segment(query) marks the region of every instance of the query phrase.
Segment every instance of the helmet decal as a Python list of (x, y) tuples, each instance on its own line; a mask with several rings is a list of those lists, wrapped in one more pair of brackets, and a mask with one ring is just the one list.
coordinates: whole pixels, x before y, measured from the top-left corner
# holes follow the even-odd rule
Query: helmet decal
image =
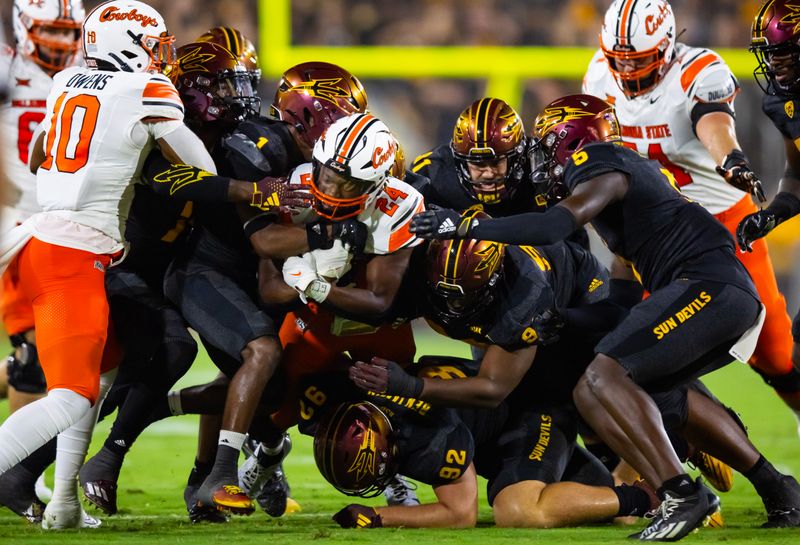
[(375, 434), (369, 422), (366, 422), (366, 428), (363, 432), (363, 439), (353, 462), (347, 470), (348, 473), (356, 473), (356, 479), (361, 480), (367, 475), (376, 476), (376, 457)]
[(291, 91), (300, 91), (310, 96), (325, 100), (335, 105), (336, 99), (348, 97), (348, 93), (340, 86), (335, 85), (341, 82), (343, 78), (329, 78), (327, 79), (313, 79), (309, 81), (302, 82), (290, 88)]
[(572, 120), (579, 119), (583, 117), (593, 117), (597, 113), (586, 111), (578, 107), (562, 106), (545, 108), (536, 121), (535, 130), (541, 134), (546, 132), (553, 126)]
[(202, 47), (198, 45), (198, 46), (185, 52), (178, 60), (179, 69), (185, 72), (194, 71), (205, 71), (205, 64), (216, 57), (213, 53), (202, 53)]

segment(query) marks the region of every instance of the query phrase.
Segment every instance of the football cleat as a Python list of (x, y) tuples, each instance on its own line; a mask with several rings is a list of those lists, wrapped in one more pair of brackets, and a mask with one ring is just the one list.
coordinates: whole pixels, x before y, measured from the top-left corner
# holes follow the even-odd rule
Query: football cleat
[(44, 503), (39, 500), (35, 494), (35, 476), (22, 466), (18, 464), (7, 471), (0, 476), (0, 506), (5, 507), (32, 523), (41, 523)]
[(665, 492), (661, 504), (656, 510), (651, 522), (644, 530), (629, 537), (645, 541), (678, 541), (700, 526), (719, 509), (719, 500), (698, 478), (695, 484), (695, 493), (687, 496), (679, 496), (669, 491)]
[(416, 486), (413, 486), (403, 475), (396, 474), (389, 482), (383, 492), (389, 506), (397, 506), (395, 505), (410, 506), (419, 505), (420, 502), (415, 492)]
[(86, 513), (82, 508), (77, 498), (74, 501), (52, 502), (45, 508), (42, 520), (42, 528), (46, 530), (56, 530), (80, 528), (97, 529), (103, 524), (100, 520)]
[(716, 458), (702, 451), (697, 450), (687, 461), (689, 465), (699, 470), (708, 483), (720, 492), (726, 492), (730, 491), (733, 485), (733, 472), (730, 466)]
[(184, 490), (184, 497), (185, 503), (190, 520), (193, 523), (207, 522), (214, 523), (222, 523), (227, 522), (228, 518), (225, 514), (219, 511), (213, 506), (208, 506), (200, 505), (197, 499), (197, 494), (207, 474), (202, 473), (195, 467), (193, 467)]
[(291, 514), (296, 513), (302, 511), (302, 507), (297, 501), (290, 497), (287, 497), (287, 504), (285, 514)]
[(264, 484), (256, 498), (257, 502), (266, 513), (272, 517), (280, 517), (287, 512), (290, 489), (281, 465), (279, 464)]
[(92, 481), (81, 484), (87, 502), (109, 515), (114, 515), (117, 511), (117, 484), (114, 482), (103, 480)]
[(278, 452), (273, 454), (266, 454), (263, 444), (256, 444), (253, 449), (251, 454), (238, 470), (239, 484), (248, 494), (255, 497), (259, 496), (261, 489), (279, 468), (282, 470), (282, 462), (288, 455), (291, 451), (292, 447), (291, 437), (287, 434), (284, 434)]
[(211, 497), (214, 506), (220, 511), (237, 515), (249, 515), (253, 513), (255, 509), (252, 501), (245, 491), (236, 485), (221, 485), (213, 490)]
[(785, 475), (780, 478), (782, 486), (779, 492), (762, 498), (762, 500), (767, 511), (768, 519), (762, 526), (762, 528), (777, 528), (800, 527), (800, 485), (795, 478), (789, 475)]

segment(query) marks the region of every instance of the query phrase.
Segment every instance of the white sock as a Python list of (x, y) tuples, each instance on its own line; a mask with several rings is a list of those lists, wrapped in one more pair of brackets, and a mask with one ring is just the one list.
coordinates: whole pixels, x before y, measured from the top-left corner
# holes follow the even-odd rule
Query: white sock
[(45, 397), (23, 407), (10, 415), (0, 427), (0, 474), (13, 467), (51, 439), (81, 419), (90, 408), (90, 401), (81, 395), (68, 389), (59, 388), (51, 390)]
[(245, 440), (246, 434), (236, 432), (227, 430), (221, 430), (219, 434), (219, 439), (218, 444), (230, 447), (239, 450), (241, 450)]
[(184, 414), (182, 407), (180, 391), (171, 391), (167, 394), (168, 398), (168, 405), (172, 416), (178, 416)]
[(98, 400), (84, 415), (80, 420), (59, 434), (57, 442), (57, 450), (55, 466), (55, 478), (52, 501), (77, 501), (77, 495), (76, 480), (78, 472), (83, 464), (102, 403), (115, 378), (117, 371), (115, 369), (101, 375)]

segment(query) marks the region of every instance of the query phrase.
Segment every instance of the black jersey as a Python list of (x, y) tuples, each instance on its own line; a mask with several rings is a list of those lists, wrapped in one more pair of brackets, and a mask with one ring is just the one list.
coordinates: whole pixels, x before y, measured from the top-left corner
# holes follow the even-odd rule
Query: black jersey
[(235, 178), (245, 180), (257, 180), (267, 176), (277, 176), (287, 174), (289, 170), (305, 161), (290, 131), (289, 125), (284, 122), (263, 117), (259, 117), (241, 122), (234, 131), (223, 140), (222, 147), (226, 162), (231, 168)]
[(513, 351), (532, 345), (538, 338), (533, 325), (535, 319), (548, 310), (580, 305), (598, 300), (607, 294), (608, 277), (605, 268), (587, 251), (578, 245), (570, 242), (563, 242), (543, 247), (521, 246), (506, 246), (502, 278), (495, 290), (496, 299), (487, 311), (468, 320), (456, 321), (444, 321), (433, 311), (424, 311), (425, 316), (452, 338), (499, 346), (508, 351)]
[(762, 105), (762, 109), (785, 138), (793, 141), (800, 138), (800, 101), (781, 95), (771, 95), (767, 94), (763, 96)]
[[(577, 186), (600, 175), (614, 171), (625, 173), (628, 178), (628, 188), (622, 200), (610, 204), (591, 220), (591, 224), (612, 252), (633, 263), (645, 288), (652, 292), (664, 286), (680, 274), (683, 264), (693, 257), (712, 249), (726, 247), (733, 250), (733, 243), (730, 232), (700, 205), (687, 199), (671, 184), (659, 163), (645, 159), (634, 151), (613, 143), (594, 143), (585, 147), (568, 161), (564, 173), (564, 180), (569, 190), (574, 191)], [(709, 280), (726, 281), (718, 276)]]

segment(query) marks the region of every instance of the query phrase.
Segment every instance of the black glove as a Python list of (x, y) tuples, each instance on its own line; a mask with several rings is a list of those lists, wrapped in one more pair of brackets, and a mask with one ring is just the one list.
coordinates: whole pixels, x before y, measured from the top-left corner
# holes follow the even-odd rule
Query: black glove
[(306, 186), (299, 184), (290, 184), (286, 178), (267, 177), (253, 183), (253, 192), (250, 205), (264, 211), (276, 211), (281, 207), (306, 208), (311, 207), (311, 196)]
[(333, 515), (332, 519), (343, 528), (378, 528), (382, 527), (382, 518), (374, 508), (357, 504), (350, 504)]
[(332, 247), (333, 240), (329, 235), (328, 227), (330, 224), (326, 221), (320, 221), (322, 220), (306, 224), (307, 239), (310, 251), (318, 249), (326, 250)]
[(739, 246), (742, 251), (752, 252), (752, 245), (755, 240), (763, 237), (776, 227), (777, 222), (774, 214), (766, 210), (761, 211), (748, 215), (738, 224), (736, 232), (736, 238)]
[(537, 337), (534, 342), (543, 345), (549, 345), (559, 340), (560, 336), (560, 331), (564, 326), (564, 321), (560, 313), (553, 309), (548, 309), (533, 318), (530, 327), (534, 330)]
[(766, 198), (760, 181), (750, 167), (746, 157), (741, 150), (735, 149), (726, 156), (722, 166), (717, 166), (716, 171), (731, 185), (758, 198), (759, 202), (765, 202)]
[(469, 221), (456, 211), (451, 209), (441, 208), (432, 204), (429, 209), (418, 214), (413, 218), (410, 227), (410, 231), (421, 238), (428, 239), (436, 239), (443, 240), (467, 238), (471, 230), (478, 222), (477, 218)]
[(367, 227), (364, 223), (352, 218), (333, 223), (332, 237), (340, 240), (349, 246), (352, 253), (358, 255), (362, 255), (366, 245), (368, 237)]
[(348, 369), (350, 378), (360, 389), (377, 393), (383, 393), (405, 397), (416, 398), (421, 394), (424, 384), (423, 380), (407, 373), (397, 363), (374, 356), (369, 363), (358, 361)]

